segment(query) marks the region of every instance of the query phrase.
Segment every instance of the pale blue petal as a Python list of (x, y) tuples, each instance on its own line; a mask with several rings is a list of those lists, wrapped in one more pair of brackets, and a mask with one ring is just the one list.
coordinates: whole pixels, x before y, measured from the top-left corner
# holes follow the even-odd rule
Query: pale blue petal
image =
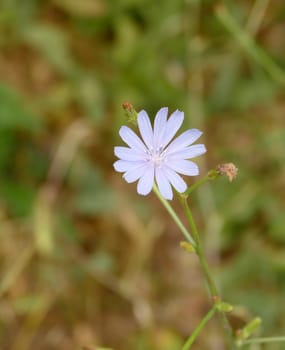
[(160, 192), (163, 197), (168, 200), (172, 200), (173, 196), (173, 194), (171, 186), (167, 178), (164, 173), (163, 168), (159, 167), (155, 169), (155, 178)]
[(143, 110), (138, 113), (138, 125), (141, 136), (148, 148), (153, 148), (153, 133), (151, 124), (147, 113)]
[(160, 147), (162, 143), (166, 129), (167, 124), (167, 120), (168, 108), (166, 107), (162, 107), (157, 113), (154, 122), (154, 147)]
[(144, 162), (138, 161), (133, 161), (117, 160), (113, 165), (116, 171), (119, 172), (125, 172), (133, 169), (143, 164), (144, 164)]
[(147, 150), (144, 144), (141, 140), (130, 128), (126, 126), (122, 126), (119, 131), (119, 134), (124, 142), (130, 147), (136, 150), (144, 152)]
[(123, 177), (128, 183), (130, 183), (134, 182), (143, 176), (147, 170), (149, 166), (149, 164), (147, 163), (143, 163), (138, 166), (131, 169), (124, 174)]
[(200, 130), (196, 129), (191, 129), (189, 130), (188, 130), (183, 133), (170, 143), (166, 150), (167, 153), (171, 153), (174, 152), (179, 151), (188, 146), (197, 140), (202, 134), (202, 133)]
[(146, 195), (150, 193), (152, 189), (154, 181), (154, 169), (153, 167), (148, 165), (148, 166), (145, 172), (141, 178), (139, 179), (137, 187), (137, 192), (142, 195)]
[(123, 147), (117, 146), (116, 148), (115, 146), (114, 152), (117, 157), (123, 160), (132, 161), (144, 161), (145, 159), (145, 155), (144, 153), (127, 147)]
[(174, 152), (169, 152), (169, 150), (166, 151), (165, 154), (166, 155), (168, 160), (175, 159), (189, 159), (197, 157), (205, 153), (206, 152), (206, 148), (204, 144), (197, 144), (189, 147), (183, 148), (182, 150)]
[(183, 122), (184, 118), (184, 114), (182, 111), (176, 110), (176, 111), (172, 113), (167, 122), (166, 130), (163, 139), (163, 147), (165, 147), (172, 139), (181, 126)]
[(187, 186), (186, 182), (182, 179), (180, 175), (179, 175), (174, 171), (166, 166), (163, 169), (165, 175), (174, 188), (180, 193), (186, 192)]
[(167, 166), (171, 168), (173, 170), (183, 175), (194, 176), (198, 175), (199, 173), (199, 169), (197, 165), (194, 162), (186, 160), (181, 159), (179, 160), (172, 160), (167, 162)]

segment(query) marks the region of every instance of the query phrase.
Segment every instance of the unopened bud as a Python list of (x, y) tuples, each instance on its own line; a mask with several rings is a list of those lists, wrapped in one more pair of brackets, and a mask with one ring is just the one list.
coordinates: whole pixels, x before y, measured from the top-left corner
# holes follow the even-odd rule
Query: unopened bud
[(196, 251), (194, 246), (190, 243), (185, 241), (181, 241), (180, 243), (180, 247), (186, 251), (190, 253), (195, 253)]
[(224, 302), (220, 302), (216, 304), (216, 306), (217, 310), (222, 311), (220, 312), (228, 313), (232, 311), (233, 310), (233, 306), (231, 304)]
[(131, 103), (127, 101), (123, 103), (122, 104), (123, 109), (130, 111), (131, 111), (131, 110), (133, 107)]
[(130, 102), (124, 102), (122, 105), (123, 108), (127, 117), (128, 121), (128, 122), (132, 123), (136, 125), (137, 123), (137, 113), (133, 106)]
[(236, 334), (237, 340), (237, 345), (241, 346), (244, 340), (245, 340), (250, 337), (255, 330), (261, 325), (262, 321), (260, 317), (256, 317), (245, 326), (244, 328), (237, 330)]

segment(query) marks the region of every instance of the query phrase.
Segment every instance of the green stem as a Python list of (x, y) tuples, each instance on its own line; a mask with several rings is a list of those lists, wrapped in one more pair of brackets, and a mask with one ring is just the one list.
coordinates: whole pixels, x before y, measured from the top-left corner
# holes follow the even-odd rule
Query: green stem
[(167, 200), (162, 197), (156, 185), (154, 183), (153, 190), (156, 195), (166, 209), (177, 225), (181, 231), (184, 236), (191, 245), (193, 245), (194, 248), (196, 248), (196, 246), (195, 242), (188, 231), (180, 220), (175, 212)]
[(194, 342), (199, 334), (206, 324), (214, 315), (216, 311), (216, 309), (215, 305), (214, 305), (201, 321), (199, 324), (188, 339), (187, 340), (183, 346), (182, 350), (188, 350)]
[(205, 277), (212, 297), (214, 300), (218, 297), (218, 293), (214, 280), (212, 279), (208, 264), (204, 255), (200, 240), (199, 234), (196, 225), (194, 221), (193, 216), (188, 204), (187, 199), (186, 197), (182, 197), (182, 202), (188, 222), (193, 236), (195, 240), (196, 246), (196, 252), (199, 258), (203, 271)]
[[(154, 183), (153, 190), (156, 195), (180, 229), (182, 233), (190, 244), (193, 246), (199, 258), (202, 267), (203, 273), (206, 279), (208, 287), (210, 291), (211, 296), (214, 303), (213, 309), (216, 311), (218, 303), (220, 302), (220, 298), (214, 281), (212, 278), (209, 267), (202, 248), (198, 231), (191, 212), (188, 204), (187, 197), (186, 193), (180, 195), (180, 199), (182, 202), (189, 225), (191, 230), (192, 237), (181, 221), (167, 200), (163, 198), (158, 189)], [(220, 314), (224, 325), (224, 328), (228, 330), (229, 337), (229, 341), (231, 345), (231, 349), (235, 349), (235, 345), (232, 338), (232, 329), (226, 316), (224, 312), (220, 310)], [(187, 349), (192, 343), (200, 331), (204, 327), (203, 319), (201, 323), (194, 332), (183, 347), (183, 350)], [(209, 179), (214, 178), (209, 176), (210, 172), (209, 172), (204, 182)], [(195, 333), (198, 328), (197, 334)], [(208, 316), (206, 314), (205, 318)], [(208, 319), (204, 322), (206, 323)]]
[(275, 337), (270, 337), (258, 338), (254, 338), (243, 341), (242, 345), (250, 344), (255, 343), (255, 344), (260, 343), (280, 342), (285, 342), (285, 336), (277, 336)]
[[(183, 195), (181, 197), (184, 210), (193, 236), (195, 240), (196, 246), (196, 252), (199, 258), (200, 262), (211, 296), (214, 303), (218, 303), (221, 299), (218, 292), (216, 285), (212, 277), (207, 260), (206, 259), (201, 243), (199, 233), (196, 225), (191, 211), (188, 204), (187, 197)], [(231, 348), (234, 349), (235, 345), (232, 337), (233, 333), (232, 328), (224, 312), (220, 311), (221, 320), (222, 320), (224, 327), (228, 332), (228, 340), (231, 345)]]
[(187, 198), (188, 197), (190, 193), (191, 193), (200, 186), (206, 182), (210, 180), (213, 180), (217, 178), (220, 174), (218, 171), (218, 170), (213, 169), (215, 170), (210, 170), (206, 175), (197, 181), (184, 192), (184, 194)]

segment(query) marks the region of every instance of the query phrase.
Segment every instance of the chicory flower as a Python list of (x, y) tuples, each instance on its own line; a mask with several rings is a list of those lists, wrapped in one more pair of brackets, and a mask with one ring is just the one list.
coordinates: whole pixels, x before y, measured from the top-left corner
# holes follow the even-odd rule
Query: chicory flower
[(116, 171), (124, 173), (123, 177), (129, 184), (138, 180), (137, 188), (137, 192), (142, 195), (146, 195), (150, 193), (155, 181), (162, 196), (170, 201), (173, 197), (172, 185), (179, 193), (185, 192), (188, 186), (180, 175), (195, 176), (199, 174), (198, 166), (192, 161), (187, 160), (204, 154), (206, 151), (204, 144), (198, 144), (192, 145), (203, 133), (197, 129), (191, 129), (184, 132), (179, 136), (173, 139), (184, 120), (184, 112), (177, 110), (172, 113), (167, 120), (168, 108), (164, 107), (158, 111), (154, 120), (154, 126), (152, 127), (148, 114), (143, 110), (138, 113), (137, 121), (141, 139), (127, 126), (121, 126), (119, 133), (122, 139), (129, 147), (115, 147), (115, 154), (119, 159), (113, 164)]

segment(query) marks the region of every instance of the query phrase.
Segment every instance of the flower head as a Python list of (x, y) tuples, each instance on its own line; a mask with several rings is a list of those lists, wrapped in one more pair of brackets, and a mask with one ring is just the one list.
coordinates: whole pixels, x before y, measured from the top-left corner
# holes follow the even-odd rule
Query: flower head
[(174, 197), (171, 185), (179, 192), (184, 193), (188, 186), (179, 174), (191, 176), (195, 176), (199, 174), (198, 166), (194, 162), (187, 160), (203, 154), (207, 151), (203, 144), (190, 145), (196, 141), (203, 133), (196, 129), (191, 129), (184, 132), (172, 141), (176, 133), (181, 126), (184, 119), (184, 113), (178, 110), (172, 113), (167, 120), (168, 108), (164, 107), (159, 110), (156, 115), (153, 128), (147, 113), (143, 110), (138, 113), (137, 121), (141, 139), (127, 126), (122, 126), (119, 132), (122, 139), (129, 147), (115, 147), (115, 154), (119, 159), (113, 164), (116, 171), (124, 173), (123, 177), (129, 184), (138, 180), (137, 189), (138, 193), (142, 195), (146, 195), (150, 193), (155, 181), (163, 197), (170, 200)]
[(218, 170), (221, 175), (226, 175), (231, 183), (236, 177), (238, 172), (238, 168), (232, 163), (226, 163), (218, 166)]

